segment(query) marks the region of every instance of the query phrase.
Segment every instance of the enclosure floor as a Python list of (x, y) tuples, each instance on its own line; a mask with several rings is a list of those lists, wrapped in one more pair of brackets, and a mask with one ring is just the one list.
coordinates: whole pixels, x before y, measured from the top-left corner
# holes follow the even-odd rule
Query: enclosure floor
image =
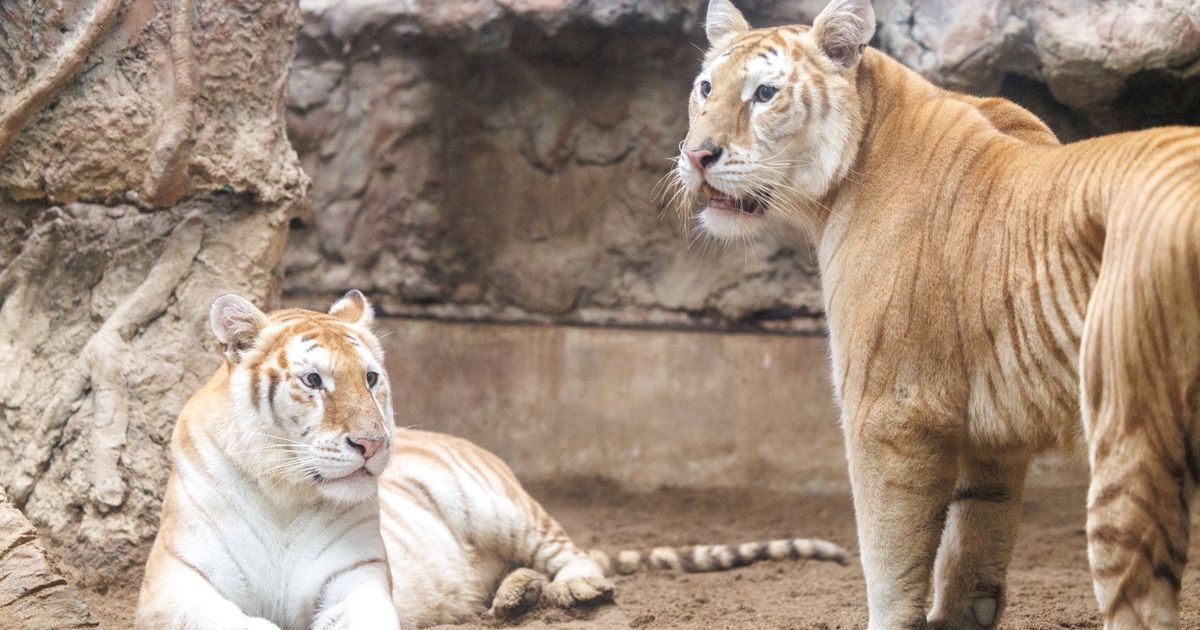
[[(525, 628), (652, 628), (689, 629), (750, 628), (845, 629), (866, 627), (863, 577), (856, 558), (849, 568), (817, 561), (766, 563), (721, 573), (679, 575), (662, 572), (616, 577), (616, 603), (588, 611), (535, 610), (515, 624)], [(532, 484), (529, 489), (580, 543), (608, 550), (670, 544), (742, 541), (787, 536), (820, 536), (854, 549), (854, 524), (848, 496), (729, 490), (663, 490), (651, 493), (627, 493), (607, 483), (583, 481), (566, 484)], [(1033, 489), (1027, 492), (1020, 536), (1009, 576), (1010, 603), (1002, 628), (1020, 629), (1100, 628), (1087, 569), (1084, 528), (1084, 489)], [(130, 628), (135, 592), (132, 585), (116, 585), (105, 594), (91, 593), (89, 599), (105, 628)], [(1193, 568), (1184, 576), (1182, 628), (1200, 628), (1200, 573)], [(1200, 557), (1200, 536), (1194, 536), (1190, 557)], [(492, 628), (483, 621), (445, 628)]]

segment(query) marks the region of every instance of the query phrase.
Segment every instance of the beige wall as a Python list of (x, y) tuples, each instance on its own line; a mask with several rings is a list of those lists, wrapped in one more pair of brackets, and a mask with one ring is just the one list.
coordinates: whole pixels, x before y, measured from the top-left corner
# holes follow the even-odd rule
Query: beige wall
[(551, 326), (441, 323), (429, 321), (386, 320), (378, 327), (386, 345), (398, 423), (465, 436), (502, 456), (523, 478), (545, 478), (563, 474), (607, 477), (640, 489), (662, 485), (715, 486), (741, 485), (766, 481), (783, 488), (841, 489), (846, 485), (841, 439), (826, 373), (827, 353), (823, 337), (748, 335)]
[[(841, 434), (827, 374), (828, 356), (824, 337), (526, 325), (471, 324), (385, 318), (378, 327), (388, 353), (398, 424), (465, 436), (503, 457), (523, 479), (545, 479), (561, 475), (604, 477), (640, 490), (661, 486), (730, 486), (764, 484), (778, 489), (847, 490)], [(1056, 485), (1082, 479), (1082, 472), (1053, 458), (1036, 466), (1031, 483)]]

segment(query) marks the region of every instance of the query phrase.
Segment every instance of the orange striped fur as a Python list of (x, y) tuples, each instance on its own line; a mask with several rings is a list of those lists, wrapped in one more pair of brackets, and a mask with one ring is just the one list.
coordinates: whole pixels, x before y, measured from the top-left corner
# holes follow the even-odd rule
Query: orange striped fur
[(173, 465), (164, 496), (160, 528), (149, 557), (136, 613), (136, 627), (144, 630), (191, 629), (314, 630), (396, 628), (399, 622), (391, 597), (391, 583), (375, 500), (377, 484), (390, 453), (392, 407), (380, 344), (370, 331), (371, 310), (361, 294), (353, 290), (327, 314), (298, 310), (279, 311), (268, 316), (240, 297), (225, 295), (213, 302), (211, 325), (228, 358), (208, 383), (187, 402), (176, 424), (170, 448)]
[[(711, 46), (690, 99), (690, 127), (675, 173), (680, 206), (707, 195), (699, 222), (718, 239), (746, 239), (773, 225), (799, 226), (810, 234), (818, 251), (832, 351), (834, 385), (841, 406), (872, 628), (994, 628), (1006, 603), (1005, 574), (1016, 532), (1022, 487), (1030, 456), (1050, 448), (1086, 445), (1091, 469), (1087, 533), (1096, 594), (1107, 628), (1177, 628), (1178, 592), (1188, 546), (1189, 509), (1200, 469), (1200, 128), (1178, 127), (1119, 134), (1062, 146), (1035, 116), (1004, 99), (971, 97), (938, 88), (866, 44), (874, 32), (874, 13), (867, 0), (834, 0), (810, 27), (794, 26), (752, 30), (728, 0), (712, 0), (706, 25)], [(924, 610), (932, 580), (933, 610)]]

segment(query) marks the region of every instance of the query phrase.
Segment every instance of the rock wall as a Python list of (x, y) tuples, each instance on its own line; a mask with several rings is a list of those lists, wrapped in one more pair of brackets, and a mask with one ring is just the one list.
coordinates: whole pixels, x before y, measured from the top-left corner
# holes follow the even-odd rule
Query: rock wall
[(15, 0), (0, 9), (0, 466), (6, 493), (60, 554), (67, 575), (96, 585), (140, 567), (157, 526), (160, 497), (168, 469), (166, 445), (181, 404), (222, 361), (205, 328), (209, 303), (219, 293), (236, 291), (268, 304), (278, 297), (282, 252), (292, 211), (308, 184), (285, 134), (282, 100), (300, 15), (297, 4), (278, 1), (150, 0), (49, 3)]
[[(698, 0), (568, 2), (564, 0), (380, 3), (357, 0), (313, 0), (303, 3), (305, 22), (288, 96), (288, 130), (313, 181), (310, 209), (295, 222), (286, 262), (285, 299), (322, 307), (351, 285), (367, 290), (385, 314), (434, 318), (809, 332), (821, 330), (821, 302), (814, 261), (799, 234), (778, 234), (761, 243), (718, 246), (695, 238), (678, 217), (664, 213), (654, 191), (686, 130), (685, 99), (705, 41), (698, 27), (704, 4)], [(1064, 139), (1166, 122), (1200, 123), (1200, 6), (1187, 0), (1116, 2), (991, 0), (987, 2), (878, 0), (879, 46), (935, 81), (968, 92), (1009, 95), (1044, 117)], [(742, 5), (754, 25), (810, 21), (825, 2), (748, 0)]]
[(670, 165), (685, 119), (677, 101), (691, 80), (681, 69), (692, 65), (696, 55), (681, 25), (691, 15), (681, 8), (605, 14), (599, 2), (577, 15), (559, 10), (516, 15), (469, 12), (475, 4), (461, 3), (462, 14), (359, 14), (353, 4), (309, 11), (296, 67), (289, 85), (289, 130), (307, 170), (315, 174), (310, 213), (302, 217), (287, 256), (286, 293), (319, 305), (351, 283), (368, 292), (386, 314), (511, 321), (565, 321), (594, 324), (724, 326), (734, 322), (791, 329), (809, 326), (820, 303), (812, 259), (782, 237), (778, 242), (734, 247), (732, 253), (700, 242), (689, 248), (679, 217), (665, 216), (653, 199), (653, 189)]

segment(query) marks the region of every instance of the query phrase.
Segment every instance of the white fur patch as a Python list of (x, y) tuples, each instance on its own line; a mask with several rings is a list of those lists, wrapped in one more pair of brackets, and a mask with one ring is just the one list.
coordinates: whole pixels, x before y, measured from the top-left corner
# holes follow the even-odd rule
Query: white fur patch
[(701, 225), (710, 235), (721, 240), (730, 241), (739, 241), (748, 239), (756, 235), (764, 228), (765, 224), (762, 217), (744, 216), (727, 211), (710, 208), (705, 208), (698, 216)]

